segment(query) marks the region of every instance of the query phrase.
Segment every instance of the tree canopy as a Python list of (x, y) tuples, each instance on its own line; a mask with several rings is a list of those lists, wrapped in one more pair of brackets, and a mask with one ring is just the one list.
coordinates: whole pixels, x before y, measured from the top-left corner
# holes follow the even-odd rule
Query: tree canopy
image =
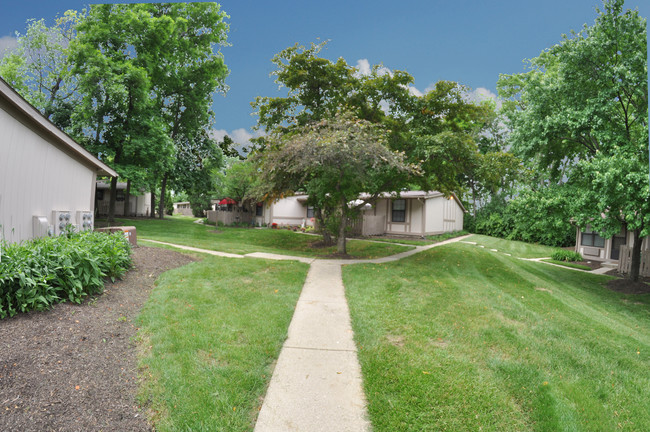
[(570, 198), (572, 216), (582, 228), (588, 224), (608, 237), (625, 229), (635, 233), (631, 278), (637, 279), (641, 243), (640, 238), (648, 234), (650, 225), (649, 191), (647, 179), (648, 170), (647, 51), (646, 22), (636, 11), (624, 9), (624, 0), (605, 0), (593, 25), (564, 36), (560, 43), (544, 51), (536, 58), (529, 61), (529, 72), (501, 76), (499, 82), (500, 94), (508, 99), (512, 150), (523, 159), (531, 161), (539, 178), (567, 185), (560, 190)]

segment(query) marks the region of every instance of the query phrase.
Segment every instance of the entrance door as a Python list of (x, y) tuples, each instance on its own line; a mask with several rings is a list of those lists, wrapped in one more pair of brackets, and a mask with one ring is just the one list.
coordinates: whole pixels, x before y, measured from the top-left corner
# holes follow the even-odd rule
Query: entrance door
[(612, 247), (610, 257), (613, 260), (619, 260), (620, 254), (620, 247), (626, 244), (626, 236), (624, 235), (617, 235), (612, 238)]

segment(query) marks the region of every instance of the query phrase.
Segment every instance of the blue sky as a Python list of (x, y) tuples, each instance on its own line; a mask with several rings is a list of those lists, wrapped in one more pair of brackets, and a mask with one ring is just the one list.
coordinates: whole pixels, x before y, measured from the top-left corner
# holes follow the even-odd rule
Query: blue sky
[[(542, 50), (560, 41), (561, 35), (573, 29), (578, 30), (586, 23), (591, 25), (596, 17), (595, 7), (600, 6), (602, 0), (420, 0), (385, 1), (347, 0), (310, 1), (304, 0), (225, 0), (219, 4), (230, 16), (229, 46), (221, 49), (231, 73), (226, 82), (231, 87), (226, 96), (217, 95), (213, 106), (216, 116), (215, 128), (217, 137), (227, 133), (241, 144), (250, 137), (256, 120), (249, 103), (257, 96), (275, 96), (281, 94), (269, 74), (273, 69), (270, 60), (275, 53), (297, 42), (304, 45), (325, 40), (330, 41), (322, 55), (332, 60), (342, 56), (350, 65), (381, 64), (392, 70), (405, 70), (415, 77), (414, 85), (421, 93), (440, 79), (457, 81), (470, 87), (482, 94), (496, 93), (496, 82), (500, 73), (514, 73), (523, 71), (523, 59), (537, 56)], [(16, 31), (23, 32), (28, 18), (45, 18), (50, 24), (54, 17), (68, 9), (81, 9), (89, 2), (70, 0), (52, 1), (20, 0), (3, 9), (0, 19), (0, 48), (12, 42), (11, 38)], [(626, 8), (637, 8), (644, 18), (650, 16), (650, 0), (626, 0)]]

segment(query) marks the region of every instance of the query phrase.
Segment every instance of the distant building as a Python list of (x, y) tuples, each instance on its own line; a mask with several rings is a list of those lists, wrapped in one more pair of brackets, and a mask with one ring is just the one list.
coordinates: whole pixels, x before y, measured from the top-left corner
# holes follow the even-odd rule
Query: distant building
[[(127, 183), (118, 182), (116, 190), (115, 212), (115, 216), (125, 216), (129, 217), (136, 216), (149, 216), (151, 213), (151, 193), (137, 190), (131, 187), (129, 201), (129, 211), (125, 214), (124, 209), (126, 193)], [(97, 181), (96, 188), (97, 215), (104, 216), (108, 215), (109, 204), (110, 200), (110, 183), (103, 181)]]

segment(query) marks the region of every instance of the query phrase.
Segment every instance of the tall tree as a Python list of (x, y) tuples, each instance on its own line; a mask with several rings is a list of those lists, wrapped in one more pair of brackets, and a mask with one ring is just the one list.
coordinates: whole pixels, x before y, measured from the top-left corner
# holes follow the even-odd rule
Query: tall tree
[[(187, 177), (180, 179), (183, 174), (183, 166), (189, 164), (195, 169), (203, 166), (203, 156), (198, 156), (191, 161), (181, 159), (192, 158), (198, 145), (207, 144), (206, 135), (215, 117), (211, 109), (215, 92), (228, 90), (225, 81), (228, 72), (223, 56), (216, 47), (226, 45), (228, 26), (224, 20), (228, 18), (217, 3), (155, 3), (142, 6), (150, 16), (150, 22), (142, 18), (143, 26), (154, 31), (139, 38), (135, 46), (144, 67), (150, 75), (157, 109), (168, 128), (168, 135), (176, 147), (177, 154), (183, 157), (175, 159), (179, 164), (160, 171), (161, 188), (158, 213), (163, 217), (165, 191), (170, 181), (174, 186), (182, 183), (187, 186)], [(200, 181), (190, 188), (195, 191), (200, 188)], [(155, 53), (150, 50), (150, 44), (157, 46)]]
[(608, 237), (624, 229), (633, 232), (634, 242), (630, 279), (637, 280), (639, 272), (641, 237), (648, 235), (650, 226), (649, 205), (650, 198), (648, 184), (641, 181), (648, 174), (648, 105), (646, 21), (635, 11), (624, 9), (624, 0), (605, 0), (593, 25), (564, 36), (561, 42), (546, 50), (529, 62), (529, 71), (523, 74), (501, 75), (499, 82), (500, 95), (509, 98), (511, 140), (514, 151), (525, 160), (533, 160), (538, 173), (557, 183), (567, 183), (567, 188), (573, 188), (576, 206), (572, 211), (579, 226), (589, 225)]
[[(74, 65), (73, 71), (78, 77), (81, 100), (75, 111), (75, 131), (87, 148), (104, 160), (109, 161), (122, 177), (132, 171), (133, 166), (155, 168), (159, 161), (166, 161), (165, 155), (170, 155), (170, 142), (166, 128), (151, 98), (152, 85), (146, 69), (140, 65), (133, 43), (136, 32), (140, 25), (141, 9), (138, 5), (94, 5), (89, 9), (87, 17), (78, 25), (78, 36), (71, 45), (71, 60)], [(109, 220), (114, 220), (117, 177), (111, 180), (111, 199), (109, 203)]]

